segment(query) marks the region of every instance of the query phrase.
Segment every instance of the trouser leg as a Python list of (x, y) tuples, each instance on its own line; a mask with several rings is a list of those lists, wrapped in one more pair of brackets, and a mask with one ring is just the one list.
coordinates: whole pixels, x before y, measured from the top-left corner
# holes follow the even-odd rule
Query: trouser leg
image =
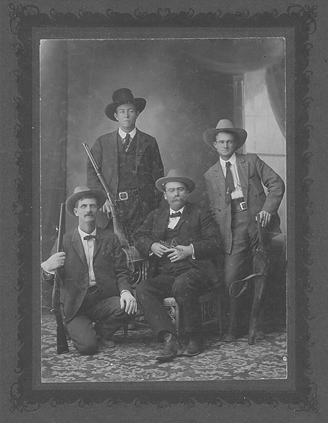
[(163, 303), (163, 299), (172, 295), (172, 286), (175, 280), (174, 276), (166, 275), (159, 275), (154, 278), (142, 281), (137, 285), (136, 294), (137, 299), (143, 311), (147, 321), (157, 338), (160, 333), (164, 331), (170, 332), (176, 334), (175, 328), (170, 317), (164, 308)]
[(96, 331), (94, 330), (93, 323), (89, 316), (81, 313), (78, 313), (73, 319), (66, 323), (67, 331), (75, 347), (80, 354), (85, 355), (92, 355), (98, 353), (98, 341)]
[(88, 311), (89, 316), (96, 322), (95, 329), (98, 335), (101, 339), (110, 340), (113, 334), (122, 327), (128, 316), (122, 308), (121, 310), (120, 301), (120, 297), (116, 296), (113, 296), (100, 301), (93, 307)]
[(223, 340), (228, 341), (234, 340), (238, 332), (237, 325), (239, 314), (239, 298), (234, 298), (238, 293), (240, 289), (239, 284), (234, 284), (232, 283), (243, 278), (248, 273), (249, 261), (249, 239), (247, 227), (248, 227), (248, 216), (247, 212), (241, 212), (232, 216), (232, 248), (230, 254), (225, 254), (224, 263), (224, 277), (226, 289), (226, 296), (228, 308), (227, 318), (228, 317), (227, 326)]
[(76, 349), (83, 355), (90, 355), (98, 353), (98, 346), (99, 342), (98, 337), (105, 339), (110, 339), (113, 334), (122, 326), (127, 317), (124, 311), (120, 307), (119, 297), (99, 298), (99, 293), (97, 293), (92, 296), (89, 296), (73, 319), (66, 323), (68, 333)]
[(179, 306), (180, 314), (182, 318), (182, 326), (185, 333), (191, 337), (202, 338), (202, 331), (201, 308), (199, 301), (199, 296), (209, 291), (212, 286), (212, 284), (204, 272), (199, 269), (193, 268), (176, 277), (172, 289), (172, 293)]
[(254, 278), (254, 293), (250, 321), (248, 340), (248, 342), (250, 345), (254, 344), (256, 336), (258, 330), (262, 312), (263, 312), (264, 299), (266, 288), (267, 279), (269, 263), (269, 258), (270, 242), (263, 241), (260, 245), (258, 240), (253, 247), (253, 272), (262, 274)]

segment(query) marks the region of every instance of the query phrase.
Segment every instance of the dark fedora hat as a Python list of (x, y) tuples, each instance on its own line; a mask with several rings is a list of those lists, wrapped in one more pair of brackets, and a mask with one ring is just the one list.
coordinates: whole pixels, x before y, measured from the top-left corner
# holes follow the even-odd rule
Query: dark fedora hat
[(96, 198), (98, 208), (102, 207), (106, 200), (106, 196), (105, 193), (99, 190), (92, 190), (85, 186), (79, 186), (74, 189), (74, 193), (67, 198), (66, 203), (66, 211), (71, 215), (75, 216), (74, 211), (75, 205), (78, 200), (86, 196), (91, 196)]
[(133, 104), (136, 108), (139, 113), (143, 111), (146, 105), (146, 100), (143, 98), (134, 98), (134, 97), (130, 89), (126, 88), (120, 88), (115, 91), (112, 96), (112, 102), (105, 109), (105, 113), (110, 120), (117, 121), (113, 113), (116, 113), (117, 107), (123, 104)]
[(195, 182), (190, 178), (184, 175), (182, 171), (179, 169), (171, 169), (168, 173), (166, 177), (159, 178), (156, 182), (156, 186), (159, 191), (164, 192), (165, 190), (165, 184), (169, 182), (180, 182), (185, 184), (189, 192), (192, 192), (195, 188)]
[(215, 149), (213, 144), (215, 140), (216, 135), (220, 132), (226, 132), (235, 134), (235, 137), (237, 144), (236, 150), (242, 146), (245, 142), (247, 137), (247, 133), (244, 129), (240, 128), (235, 128), (230, 120), (226, 119), (221, 119), (217, 124), (216, 128), (206, 130), (203, 134), (203, 139), (211, 148)]

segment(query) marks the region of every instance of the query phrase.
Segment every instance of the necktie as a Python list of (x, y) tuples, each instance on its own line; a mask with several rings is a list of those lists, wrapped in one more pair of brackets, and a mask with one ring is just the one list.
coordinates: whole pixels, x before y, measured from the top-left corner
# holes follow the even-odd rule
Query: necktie
[(170, 214), (170, 218), (180, 217), (181, 216), (181, 212), (178, 212)]
[(88, 236), (84, 236), (84, 240), (87, 240), (94, 239), (97, 237), (94, 235), (86, 235)]
[(230, 166), (231, 166), (231, 164), (228, 160), (226, 163), (226, 169), (225, 188), (225, 200), (227, 204), (230, 204), (231, 202), (231, 193), (233, 192), (234, 188), (233, 178)]
[(130, 140), (130, 136), (131, 135), (127, 134), (123, 141), (123, 146), (126, 153), (128, 149), (129, 148)]

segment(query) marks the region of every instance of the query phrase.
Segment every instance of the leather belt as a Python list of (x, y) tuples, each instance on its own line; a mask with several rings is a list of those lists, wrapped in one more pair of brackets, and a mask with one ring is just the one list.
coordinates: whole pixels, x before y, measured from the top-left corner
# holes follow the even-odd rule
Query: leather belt
[(93, 285), (89, 287), (87, 291), (88, 294), (93, 294), (97, 292), (98, 291), (98, 287), (97, 285)]
[(116, 201), (125, 201), (129, 199), (132, 199), (138, 197), (139, 193), (138, 187), (134, 189), (123, 191), (118, 193)]
[(247, 210), (247, 207), (246, 202), (245, 202), (243, 197), (235, 199), (233, 199), (231, 201), (231, 212), (233, 213), (237, 213), (242, 212)]

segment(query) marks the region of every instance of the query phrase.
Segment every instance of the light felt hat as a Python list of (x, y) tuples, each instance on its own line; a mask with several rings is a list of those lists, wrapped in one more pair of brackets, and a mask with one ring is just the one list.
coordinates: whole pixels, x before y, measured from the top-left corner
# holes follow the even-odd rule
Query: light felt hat
[(195, 188), (195, 182), (190, 178), (184, 175), (182, 171), (179, 169), (171, 169), (168, 173), (166, 177), (159, 178), (156, 182), (156, 186), (159, 191), (164, 192), (165, 190), (165, 184), (169, 182), (180, 182), (185, 184), (189, 192), (192, 192)]
[(221, 119), (217, 124), (216, 128), (206, 130), (203, 134), (203, 139), (211, 148), (215, 149), (213, 144), (215, 140), (216, 135), (220, 132), (226, 132), (235, 134), (235, 138), (237, 143), (236, 150), (242, 146), (245, 142), (247, 137), (247, 133), (244, 129), (240, 128), (235, 128), (230, 120), (226, 119)]
[(70, 215), (75, 216), (74, 211), (75, 205), (78, 200), (86, 196), (92, 196), (96, 198), (98, 208), (102, 207), (106, 200), (106, 196), (104, 192), (97, 190), (92, 190), (85, 186), (79, 186), (74, 189), (74, 193), (67, 198), (66, 203), (66, 210)]

